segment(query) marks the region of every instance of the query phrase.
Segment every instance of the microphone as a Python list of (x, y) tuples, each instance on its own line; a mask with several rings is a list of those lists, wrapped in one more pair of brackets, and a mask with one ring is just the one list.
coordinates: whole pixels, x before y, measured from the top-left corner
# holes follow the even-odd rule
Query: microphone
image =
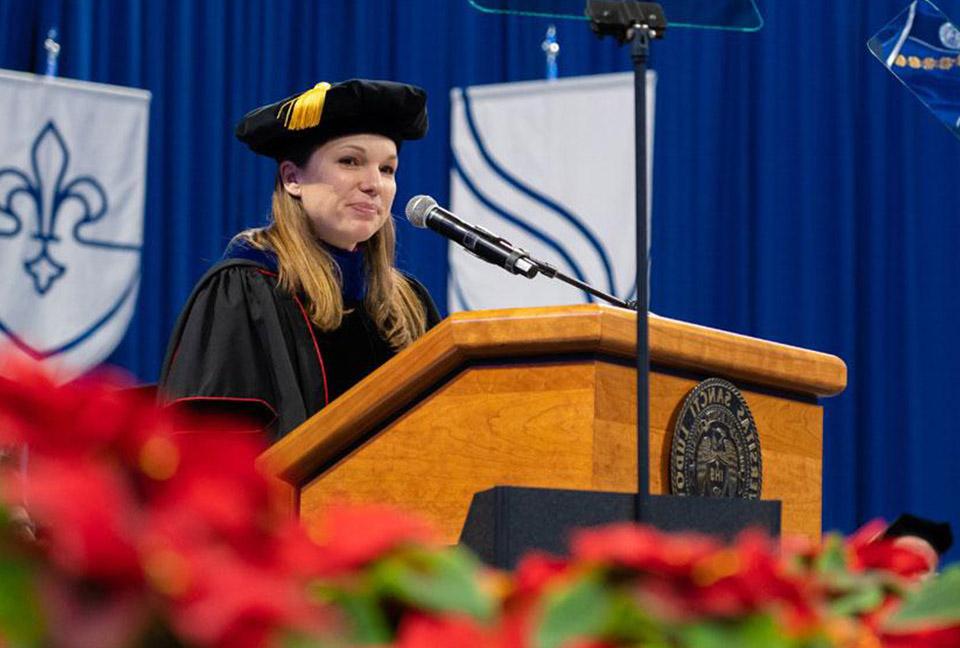
[(435, 199), (426, 195), (419, 195), (410, 199), (404, 211), (410, 223), (419, 228), (428, 228), (459, 244), (476, 256), (488, 262), (501, 267), (512, 273), (532, 278), (538, 273), (538, 266), (528, 258), (526, 253), (494, 235), (481, 227), (470, 224), (460, 219), (452, 213), (440, 207)]

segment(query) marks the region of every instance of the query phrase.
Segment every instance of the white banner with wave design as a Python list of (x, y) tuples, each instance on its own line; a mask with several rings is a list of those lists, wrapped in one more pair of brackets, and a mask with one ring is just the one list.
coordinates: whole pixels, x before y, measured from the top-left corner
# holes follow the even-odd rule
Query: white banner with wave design
[[(635, 296), (634, 92), (632, 72), (563, 79), (456, 88), (451, 91), (453, 168), (451, 172), (451, 210), (463, 219), (484, 227), (570, 275), (624, 299)], [(595, 300), (567, 284), (539, 276), (531, 280), (510, 274), (476, 258), (452, 243), (449, 248), (448, 302), (450, 311), (582, 303)], [(656, 77), (652, 70), (647, 77), (647, 106), (648, 178), (652, 178), (653, 125)]]
[(147, 91), (0, 70), (0, 227), (0, 272), (4, 278), (0, 288), (0, 348), (57, 367), (63, 380), (76, 376), (104, 360), (119, 345), (133, 314), (139, 290), (145, 196), (149, 95)]

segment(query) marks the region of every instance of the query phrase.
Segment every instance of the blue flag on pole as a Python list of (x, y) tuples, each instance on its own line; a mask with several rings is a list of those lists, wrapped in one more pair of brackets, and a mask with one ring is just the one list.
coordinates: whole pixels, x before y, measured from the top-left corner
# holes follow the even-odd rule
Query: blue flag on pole
[[(530, 81), (453, 89), (451, 94), (453, 167), (451, 175), (451, 205), (454, 212), (504, 238), (573, 277), (623, 299), (635, 298), (635, 225), (634, 92), (632, 72), (544, 81)], [(540, 278), (532, 280), (498, 271), (457, 247), (450, 247), (448, 297), (451, 311), (581, 303), (593, 300), (586, 293), (564, 283)], [(649, 70), (646, 77), (648, 192), (651, 196), (656, 75)]]
[(149, 92), (5, 71), (0, 71), (0, 216), (0, 348), (57, 366), (64, 378), (76, 376), (104, 360), (122, 339), (135, 307), (139, 285), (143, 227)]

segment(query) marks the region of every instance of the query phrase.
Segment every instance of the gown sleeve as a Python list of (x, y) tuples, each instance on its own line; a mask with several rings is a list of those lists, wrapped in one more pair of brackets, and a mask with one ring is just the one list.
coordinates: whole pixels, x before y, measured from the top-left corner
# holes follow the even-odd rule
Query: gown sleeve
[(255, 267), (240, 265), (212, 269), (196, 287), (178, 321), (169, 345), (159, 385), (161, 403), (211, 413), (226, 413), (252, 418), (259, 428), (269, 429), (290, 420), (305, 420), (305, 407), (298, 393), (297, 376), (291, 360), (282, 316), (277, 305), (273, 277)]

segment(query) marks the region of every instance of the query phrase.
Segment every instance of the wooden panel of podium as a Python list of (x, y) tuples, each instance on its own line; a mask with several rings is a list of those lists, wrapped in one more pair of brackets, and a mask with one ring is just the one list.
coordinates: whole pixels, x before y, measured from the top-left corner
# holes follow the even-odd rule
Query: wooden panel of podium
[[(599, 304), (459, 313), (452, 316), (266, 451), (260, 458), (261, 469), (285, 483), (291, 507), (307, 520), (329, 501), (387, 502), (429, 518), (451, 544), (457, 541), (474, 493), (502, 485), (636, 493), (635, 367), (635, 314)], [(822, 408), (817, 399), (841, 392), (846, 384), (846, 366), (837, 357), (650, 315), (650, 493), (667, 493), (670, 444), (676, 415), (687, 393), (702, 379), (719, 375), (739, 386), (754, 416), (761, 441), (763, 475), (762, 498), (782, 500), (782, 533), (819, 537), (821, 526)]]

